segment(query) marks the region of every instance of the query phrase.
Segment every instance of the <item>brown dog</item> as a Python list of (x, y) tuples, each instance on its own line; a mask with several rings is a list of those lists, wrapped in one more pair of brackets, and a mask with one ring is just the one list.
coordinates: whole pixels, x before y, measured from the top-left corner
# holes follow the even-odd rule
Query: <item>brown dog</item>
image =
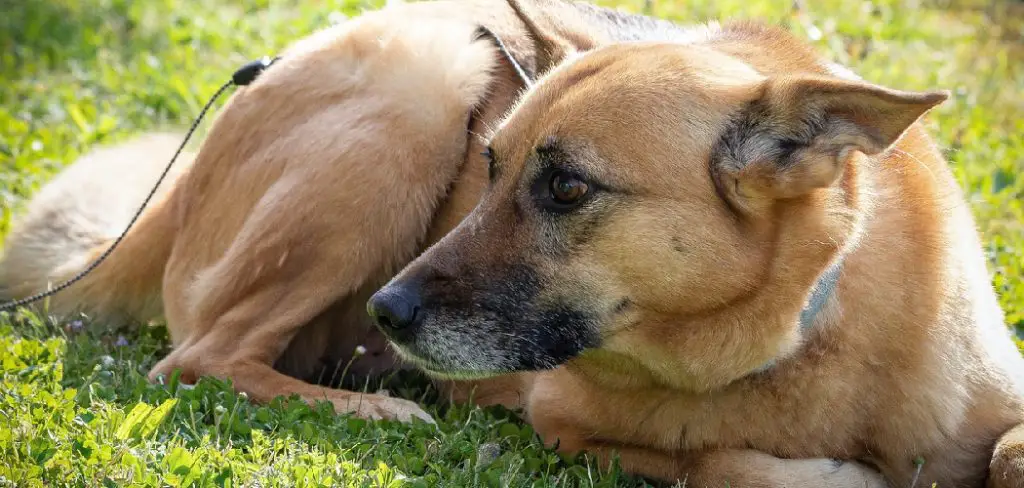
[[(502, 1), (475, 0), (403, 4), (372, 12), (299, 41), (252, 85), (238, 89), (221, 113), (194, 160), (183, 158), (146, 212), (110, 257), (83, 280), (54, 297), (49, 305), (56, 315), (83, 309), (104, 324), (144, 321), (164, 315), (175, 350), (150, 372), (154, 380), (180, 368), (184, 382), (205, 375), (233, 378), (235, 385), (260, 402), (295, 392), (310, 401), (329, 400), (341, 411), (371, 418), (429, 418), (413, 402), (322, 387), (311, 382), (334, 384), (342, 372), (353, 373), (351, 380), (394, 368), (393, 358), (365, 310), (368, 297), (427, 246), (452, 229), (474, 207), (487, 180), (482, 135), (501, 118), (523, 86), (521, 78), (497, 51), (494, 40), (477, 32), (485, 24), (531, 73), (548, 55), (538, 52), (514, 10)], [(40, 191), (9, 235), (0, 269), (0, 299), (24, 297), (77, 274), (111, 245), (171, 155), (180, 136), (157, 133), (89, 155), (71, 166)], [(583, 4), (545, 2), (543, 26), (575, 37), (568, 25), (580, 25), (613, 39), (671, 30), (667, 22), (621, 14)], [(361, 344), (368, 352), (353, 357)], [(579, 47), (592, 40), (580, 37)]]
[[(52, 302), (59, 313), (82, 307), (103, 319), (166, 317), (175, 350), (152, 370), (154, 379), (180, 368), (187, 382), (203, 375), (227, 377), (259, 402), (294, 393), (369, 418), (429, 418), (410, 401), (313, 385), (338, 373), (360, 343), (369, 349), (350, 369), (362, 375), (394, 366), (364, 309), (369, 296), (375, 319), (405, 356), (431, 373), (464, 381), (448, 384), (455, 398), (525, 407), (538, 432), (565, 451), (619, 452), (628, 471), (697, 486), (908, 486), (921, 456), (920, 485), (980, 486), (992, 458), (992, 486), (1017, 487), (1024, 479), (1021, 428), (996, 440), (1024, 418), (1023, 364), (1006, 335), (969, 214), (943, 160), (914, 121), (945, 95), (898, 92), (851, 79), (781, 31), (745, 23), (689, 29), (578, 4), (540, 1), (523, 10), (483, 0), (400, 5), (373, 12), (297, 43), (259, 80), (234, 95), (192, 163), (146, 214), (108, 261)], [(110, 212), (110, 191), (74, 192), (84, 180), (120, 190), (113, 167), (134, 156), (154, 162), (132, 174), (131, 186), (152, 175), (171, 140), (151, 137), (78, 162), (39, 193), (9, 239), (0, 272), (0, 295), (23, 296), (72, 275), (108, 246), (131, 204)], [(516, 63), (539, 80), (506, 118), (523, 85)], [(476, 28), (488, 26), (510, 50), (511, 60)]]
[[(941, 155), (916, 121), (947, 97), (943, 92), (909, 93), (872, 85), (835, 69), (783, 31), (740, 22), (704, 32), (690, 41), (609, 44), (556, 65), (526, 93), (489, 139), (489, 182), (480, 203), (460, 224), (370, 299), (371, 312), (403, 356), (435, 375), (463, 379), (529, 372), (520, 389), (531, 422), (542, 436), (570, 452), (586, 450), (608, 457), (617, 451), (627, 469), (667, 480), (685, 479), (700, 486), (818, 486), (910, 486), (915, 477), (925, 486), (981, 486), (997, 439), (1024, 419), (1024, 361), (1010, 340), (988, 276), (972, 218)], [(992, 483), (1018, 487), (1024, 477), (1011, 475), (1006, 455)], [(563, 52), (571, 46), (539, 30), (540, 52)], [(1000, 449), (1012, 451), (1011, 434)]]

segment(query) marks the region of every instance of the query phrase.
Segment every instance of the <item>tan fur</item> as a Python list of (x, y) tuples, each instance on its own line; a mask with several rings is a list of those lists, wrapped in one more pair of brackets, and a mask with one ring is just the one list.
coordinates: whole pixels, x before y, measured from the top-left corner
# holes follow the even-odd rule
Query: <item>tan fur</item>
[[(607, 460), (616, 454), (630, 472), (693, 486), (909, 486), (917, 456), (925, 458), (917, 486), (982, 486), (1009, 488), (1024, 486), (1024, 423), (1024, 362), (1008, 340), (968, 207), (934, 143), (915, 121), (942, 97), (901, 92), (836, 77), (816, 54), (780, 30), (749, 24), (696, 28), (671, 43), (613, 43), (614, 29), (593, 27), (560, 2), (469, 2), (408, 3), (369, 13), (300, 41), (257, 81), (233, 95), (190, 166), (187, 159), (116, 252), (82, 282), (54, 297), (52, 304), (62, 314), (81, 307), (101, 320), (166, 318), (175, 349), (150, 372), (154, 381), (178, 368), (188, 383), (202, 376), (228, 377), (258, 402), (293, 393), (366, 418), (430, 418), (411, 401), (320, 386), (312, 381), (349, 360), (365, 375), (395, 366), (364, 308), (377, 288), (437, 269), (455, 270), (493, 286), (509, 263), (528, 261), (545, 282), (538, 302), (581, 304), (600, 315), (601, 343), (555, 369), (440, 383), (453, 400), (524, 407), (538, 432), (565, 452), (588, 450)], [(76, 163), (36, 196), (8, 239), (0, 270), (0, 295), (23, 296), (73, 274), (109, 246), (179, 140), (154, 136), (101, 151)], [(586, 170), (632, 195), (598, 222), (587, 241), (558, 260), (546, 260), (533, 215), (508, 204), (530, 175), (530, 154), (554, 134)], [(763, 143), (748, 140), (734, 164), (709, 167), (720, 135), (753, 100), (766, 100), (773, 127), (789, 127), (807, 110), (827, 110), (843, 116), (782, 170), (772, 165)], [(818, 275), (838, 256), (844, 256), (842, 278), (810, 333), (797, 332), (794, 321)], [(519, 101), (521, 82), (489, 41), (471, 39), (479, 22), (495, 31), (529, 72), (549, 74)], [(438, 334), (424, 339), (483, 365), (483, 345)], [(499, 175), (490, 187), (483, 148), (492, 144)], [(583, 223), (547, 227), (558, 232), (584, 233)], [(76, 191), (84, 180), (98, 186), (92, 191)], [(370, 351), (353, 359), (358, 344)]]

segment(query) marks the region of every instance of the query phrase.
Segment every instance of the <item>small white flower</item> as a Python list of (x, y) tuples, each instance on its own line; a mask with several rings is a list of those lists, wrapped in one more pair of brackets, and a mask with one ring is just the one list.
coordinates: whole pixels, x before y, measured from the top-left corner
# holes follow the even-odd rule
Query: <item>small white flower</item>
[(358, 345), (355, 349), (354, 355), (357, 357), (366, 354), (367, 350), (367, 348), (366, 347), (362, 345)]

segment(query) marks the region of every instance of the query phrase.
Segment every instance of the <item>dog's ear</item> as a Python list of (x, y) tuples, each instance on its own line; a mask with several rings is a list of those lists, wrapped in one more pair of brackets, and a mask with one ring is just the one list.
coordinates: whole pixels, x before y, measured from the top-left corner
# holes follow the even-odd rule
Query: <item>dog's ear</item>
[(744, 110), (720, 141), (715, 151), (714, 171), (721, 187), (739, 199), (782, 199), (798, 197), (814, 189), (831, 186), (841, 175), (850, 157), (859, 152), (870, 156), (886, 151), (925, 113), (948, 98), (948, 91), (915, 92), (901, 91), (866, 83), (805, 75), (767, 78), (761, 86), (761, 96)]
[[(506, 0), (516, 17), (524, 24), (528, 36), (533, 44), (535, 53), (535, 73), (537, 77), (541, 76), (563, 60), (581, 50), (588, 50), (594, 48), (599, 43), (588, 33), (575, 31), (563, 23), (572, 19), (560, 20), (549, 29), (542, 27), (540, 20), (528, 6), (529, 0)], [(557, 20), (545, 15), (544, 19), (554, 23)], [(562, 6), (552, 4), (551, 8), (562, 8)]]
[(507, 64), (520, 79), (524, 86), (529, 87), (533, 84), (534, 80), (519, 62), (508, 48), (501, 38), (488, 28), (480, 24), (474, 32), (473, 40), (487, 40), (493, 44)]

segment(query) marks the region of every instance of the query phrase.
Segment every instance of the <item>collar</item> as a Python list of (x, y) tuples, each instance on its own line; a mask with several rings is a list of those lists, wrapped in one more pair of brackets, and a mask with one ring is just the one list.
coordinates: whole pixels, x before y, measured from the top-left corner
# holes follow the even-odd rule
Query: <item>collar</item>
[[(799, 316), (799, 329), (801, 333), (806, 334), (813, 329), (822, 310), (830, 297), (834, 294), (835, 288), (841, 276), (843, 259), (841, 258), (824, 271), (812, 289), (809, 297)], [(751, 373), (755, 374), (765, 372), (775, 365), (776, 360), (773, 359)]]
[(827, 301), (834, 293), (836, 285), (841, 275), (843, 260), (839, 259), (827, 269), (820, 277), (812, 290), (807, 303), (802, 310), (799, 319), (799, 327), (802, 332), (806, 332), (814, 327), (816, 319)]

